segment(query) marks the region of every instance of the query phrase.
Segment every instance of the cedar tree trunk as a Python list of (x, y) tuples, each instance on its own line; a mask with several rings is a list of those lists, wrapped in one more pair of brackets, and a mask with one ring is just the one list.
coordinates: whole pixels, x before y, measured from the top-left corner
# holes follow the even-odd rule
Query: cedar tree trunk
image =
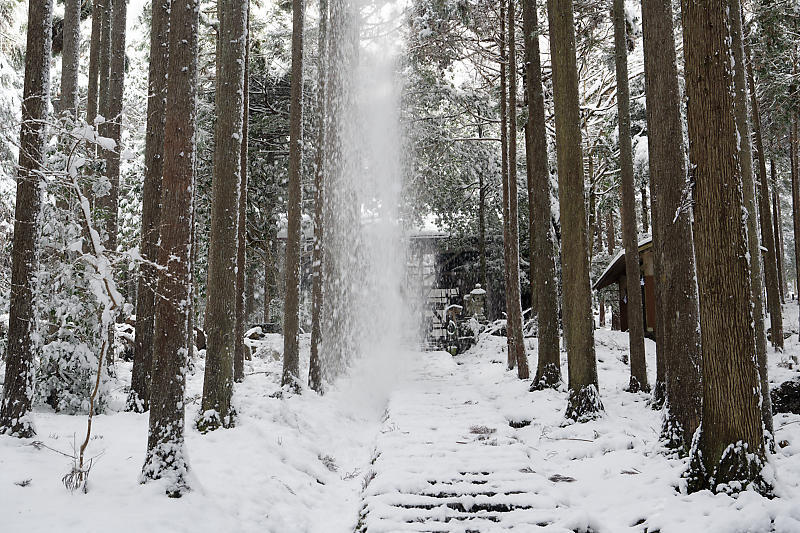
[(538, 14), (535, 0), (523, 0), (523, 19), (528, 105), (528, 124), (529, 134), (526, 149), (529, 155), (528, 160), (527, 179), (530, 214), (529, 218), (531, 241), (531, 276), (532, 290), (537, 292), (537, 306), (535, 310), (538, 318), (538, 358), (537, 369), (532, 388), (556, 388), (561, 382), (559, 343), (557, 285), (555, 266), (555, 246), (551, 223), (552, 218), (550, 180), (547, 151), (547, 138), (538, 35)]
[(147, 454), (140, 479), (142, 483), (155, 479), (168, 479), (167, 495), (178, 498), (189, 489), (187, 474), (189, 469), (184, 440), (185, 418), (185, 385), (190, 347), (188, 343), (192, 293), (191, 279), (193, 190), (194, 184), (199, 6), (197, 0), (175, 0), (170, 11), (169, 57), (162, 192), (160, 226), (159, 264), (164, 268), (158, 272), (158, 297), (156, 301), (151, 397)]
[[(628, 321), (631, 374), (629, 388), (629, 392), (649, 391), (645, 357), (641, 283), (638, 247), (638, 235), (636, 219), (634, 177), (630, 125), (630, 99), (628, 78), (626, 22), (624, 0), (613, 0), (613, 16), (617, 89), (619, 160), (622, 235), (625, 254)], [(647, 217), (644, 195), (642, 219), (646, 222)]]
[(702, 346), (703, 388), (702, 422), (692, 447), (688, 474), (688, 490), (738, 491), (751, 483), (762, 493), (772, 489), (761, 473), (766, 461), (761, 405), (761, 390), (756, 358), (756, 336), (753, 324), (747, 234), (742, 214), (744, 210), (738, 134), (735, 120), (733, 56), (730, 31), (731, 13), (728, 0), (683, 0), (682, 10), (688, 105), (688, 127), (690, 147), (690, 162), (695, 182), (695, 235)]
[(574, 24), (572, 0), (548, 0), (548, 16), (550, 32), (553, 75), (557, 160), (559, 183), (559, 198), (561, 222), (562, 263), (564, 298), (562, 308), (568, 356), (569, 396), (565, 415), (567, 419), (582, 421), (594, 418), (603, 411), (598, 388), (587, 252), (586, 208), (584, 200), (583, 159), (582, 154)]

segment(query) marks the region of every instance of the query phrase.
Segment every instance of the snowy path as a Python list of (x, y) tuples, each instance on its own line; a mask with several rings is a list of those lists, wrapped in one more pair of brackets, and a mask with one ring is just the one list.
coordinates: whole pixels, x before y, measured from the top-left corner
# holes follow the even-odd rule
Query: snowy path
[[(623, 392), (630, 373), (622, 358), (626, 353), (626, 334), (601, 330), (596, 333), (601, 394), (606, 408), (603, 418), (584, 424), (564, 424), (565, 389), (528, 392), (528, 383), (505, 369), (505, 341), (489, 336), (468, 353), (455, 358), (443, 353), (413, 354), (407, 359), (405, 376), (389, 396), (384, 422), (376, 439), (372, 465), (365, 469), (358, 533), (419, 532), (491, 533), (500, 531), (577, 533), (756, 533), (800, 533), (800, 453), (800, 415), (776, 415), (777, 438), (786, 442), (771, 459), (778, 474), (778, 499), (768, 500), (748, 491), (735, 498), (705, 491), (687, 496), (681, 489), (686, 460), (662, 454), (659, 445), (660, 414), (649, 408), (647, 395)], [(780, 356), (775, 354), (772, 371), (777, 380), (786, 379), (791, 372), (777, 367)], [(648, 369), (655, 372), (654, 347), (648, 340)], [(529, 346), (530, 364), (535, 367), (535, 343)], [(800, 344), (789, 349), (800, 352)]]
[(374, 477), (366, 489), (360, 531), (371, 533), (401, 531), (453, 532), (458, 531), (504, 531), (524, 523), (524, 530), (570, 531), (557, 527), (544, 527), (552, 524), (561, 510), (557, 502), (548, 496), (548, 488), (553, 482), (532, 469), (528, 448), (515, 437), (516, 431), (490, 398), (484, 397), (465, 366), (458, 365), (447, 353), (434, 353), (418, 358), (419, 364), (408, 386), (395, 392), (389, 400), (385, 422), (377, 441)]

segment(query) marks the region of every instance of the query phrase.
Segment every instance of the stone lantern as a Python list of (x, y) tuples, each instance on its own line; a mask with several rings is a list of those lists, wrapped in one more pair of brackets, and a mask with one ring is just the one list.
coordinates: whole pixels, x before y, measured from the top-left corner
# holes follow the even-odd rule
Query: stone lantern
[(482, 323), (486, 321), (486, 318), (484, 313), (486, 296), (486, 291), (481, 286), (481, 284), (476, 284), (474, 289), (470, 293), (468, 313)]

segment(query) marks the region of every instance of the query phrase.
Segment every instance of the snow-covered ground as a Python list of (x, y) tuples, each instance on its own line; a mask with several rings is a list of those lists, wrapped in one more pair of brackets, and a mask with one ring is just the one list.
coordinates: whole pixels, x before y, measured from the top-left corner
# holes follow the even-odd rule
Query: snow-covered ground
[[(407, 352), (367, 358), (355, 364), (350, 376), (326, 395), (305, 394), (282, 399), (270, 396), (279, 388), (281, 337), (268, 336), (247, 364), (245, 382), (236, 386), (235, 401), (240, 416), (237, 427), (201, 436), (192, 426), (202, 386), (202, 359), (188, 382), (187, 445), (196, 489), (179, 500), (166, 499), (160, 484), (137, 484), (146, 444), (147, 415), (116, 412), (96, 417), (89, 455), (99, 455), (92, 469), (88, 494), (66, 492), (60, 479), (70, 468), (70, 459), (14, 438), (0, 438), (0, 531), (241, 531), (345, 533), (366, 525), (369, 531), (513, 531), (681, 533), (800, 532), (800, 415), (776, 415), (777, 442), (788, 441), (771, 460), (777, 474), (777, 498), (768, 500), (748, 491), (735, 498), (703, 492), (687, 496), (681, 492), (684, 460), (665, 457), (659, 450), (660, 415), (647, 405), (647, 395), (623, 392), (630, 374), (622, 356), (627, 352), (627, 334), (598, 329), (596, 335), (600, 388), (607, 415), (594, 422), (562, 426), (566, 390), (532, 392), (505, 367), (505, 339), (488, 336), (465, 355)], [(68, 453), (85, 432), (85, 418), (36, 411), (37, 441)], [(787, 355), (770, 354), (772, 382), (786, 380), (797, 371), (777, 366)], [(121, 362), (114, 409), (121, 407), (130, 366)], [(795, 306), (787, 310), (786, 328), (796, 327), (797, 314)], [(654, 345), (647, 341), (649, 371), (654, 378)], [(800, 353), (796, 334), (787, 343), (787, 354)], [(535, 369), (535, 339), (528, 339), (530, 363)]]
[[(0, 532), (106, 531), (193, 532), (248, 531), (287, 532), (352, 531), (360, 505), (361, 472), (368, 463), (386, 400), (379, 390), (349, 380), (324, 397), (308, 393), (282, 400), (270, 396), (279, 389), (281, 337), (270, 336), (246, 367), (246, 380), (235, 388), (235, 403), (240, 418), (235, 428), (202, 435), (191, 425), (198, 412), (203, 379), (203, 359), (199, 360), (187, 383), (187, 447), (193, 474), (193, 491), (179, 500), (167, 499), (159, 483), (137, 484), (147, 442), (147, 415), (117, 412), (95, 417), (88, 456), (98, 456), (91, 470), (88, 494), (66, 492), (60, 478), (70, 469), (71, 460), (52, 451), (31, 446), (36, 439), (47, 446), (71, 454), (74, 440), (80, 444), (86, 434), (86, 418), (36, 411), (37, 436), (30, 440), (0, 437)], [(119, 363), (119, 379), (126, 384), (130, 373), (130, 364)], [(119, 389), (111, 408), (122, 409), (125, 392)], [(308, 353), (306, 338), (303, 353)]]

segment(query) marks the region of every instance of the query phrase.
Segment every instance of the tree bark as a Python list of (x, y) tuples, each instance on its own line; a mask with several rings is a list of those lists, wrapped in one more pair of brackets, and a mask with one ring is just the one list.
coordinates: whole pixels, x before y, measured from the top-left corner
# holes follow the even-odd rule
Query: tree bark
[[(791, 169), (792, 197), (792, 214), (794, 238), (795, 268), (795, 277), (796, 287), (800, 288), (800, 173), (798, 167), (798, 118), (795, 113), (792, 117), (790, 147)], [(799, 306), (800, 304), (800, 296), (796, 295)], [(792, 357), (796, 363), (798, 359), (796, 355)]]
[(501, 139), (501, 164), (503, 235), (504, 279), (506, 318), (507, 366), (509, 370), (515, 369), (517, 358), (513, 343), (514, 339), (512, 310), (510, 306), (512, 300), (510, 280), (510, 272), (511, 262), (509, 242), (510, 237), (509, 190), (509, 163), (508, 159), (509, 149), (509, 141), (507, 73), (507, 43), (506, 16), (509, 0), (501, 0), (500, 9), (500, 35), (499, 39), (500, 55), (500, 107)]
[(134, 355), (131, 382), (131, 391), (126, 408), (140, 413), (149, 409), (152, 363), (155, 302), (155, 291), (158, 275), (155, 263), (158, 259), (159, 228), (161, 208), (161, 187), (163, 168), (164, 131), (167, 90), (167, 73), (169, 57), (169, 12), (172, 0), (157, 0), (152, 6), (148, 86), (147, 121), (145, 143), (145, 171), (142, 194), (141, 243), (142, 262), (138, 281), (136, 313)]
[[(597, 224), (596, 235), (597, 240), (596, 245), (599, 252), (604, 251), (604, 243), (603, 239), (604, 231), (604, 218), (600, 207), (598, 205), (596, 217)], [(599, 314), (598, 318), (599, 326), (603, 328), (607, 327), (607, 319), (605, 295), (604, 291), (599, 291), (598, 296), (598, 300)]]
[(672, 3), (668, 0), (644, 0), (642, 4), (642, 18), (652, 214), (657, 318), (657, 377), (652, 404), (666, 403), (662, 429), (662, 439), (670, 449), (675, 449), (685, 454), (689, 452), (693, 435), (700, 422), (701, 392), (699, 315), (692, 228), (692, 212), (685, 207), (685, 195), (688, 187), (683, 143), (675, 141), (682, 138), (681, 103), (675, 48)]
[(601, 208), (598, 204), (597, 208), (597, 212), (595, 217), (596, 223), (596, 246), (599, 251), (602, 251), (604, 247), (603, 234), (604, 230), (603, 225), (604, 224), (601, 209)]
[(596, 231), (596, 206), (597, 202), (596, 187), (593, 181), (594, 171), (594, 159), (590, 150), (586, 155), (587, 165), (587, 178), (589, 181), (588, 208), (588, 222), (587, 245), (588, 262), (591, 266), (594, 250), (594, 246), (595, 242), (594, 235)]
[[(111, 21), (113, 5), (114, 0), (102, 0), (100, 16), (98, 63), (97, 114), (101, 115), (105, 120), (109, 120), (108, 105), (110, 88), (111, 48)], [(102, 134), (105, 134), (106, 125), (100, 125), (98, 128)]]
[(770, 340), (773, 347), (778, 350), (783, 350), (783, 332), (778, 281), (775, 242), (772, 225), (766, 165), (766, 158), (763, 145), (760, 113), (749, 50), (749, 45), (744, 41), (747, 81), (750, 97), (752, 123), (755, 140), (754, 157), (759, 161), (759, 185), (760, 191), (758, 195), (762, 245), (764, 249), (763, 257), (764, 263), (764, 274), (767, 296), (767, 305), (770, 317)]
[[(54, 106), (61, 119), (65, 121), (61, 126), (60, 139), (59, 143), (61, 151), (66, 152), (71, 149), (70, 129), (77, 124), (79, 102), (78, 97), (78, 73), (80, 57), (80, 18), (81, 4), (80, 0), (64, 0), (64, 15), (61, 23), (61, 48), (62, 58), (60, 88), (61, 93), (58, 100)], [(68, 184), (61, 187), (56, 197), (56, 207), (65, 213), (69, 212), (69, 200), (72, 196), (71, 186)], [(51, 54), (56, 53), (54, 45)]]
[[(627, 61), (627, 42), (624, 0), (613, 0), (613, 17), (617, 90), (619, 159), (620, 173), (621, 220), (625, 255), (630, 363), (631, 376), (628, 390), (631, 392), (650, 391), (647, 374), (644, 344), (644, 330), (642, 308), (641, 275), (639, 262), (638, 237), (636, 218), (633, 161), (630, 126), (630, 100)], [(643, 195), (642, 217), (645, 226), (647, 221), (646, 200)]]
[(695, 238), (701, 326), (703, 381), (702, 423), (691, 453), (688, 477), (688, 490), (738, 491), (753, 482), (760, 492), (768, 492), (772, 489), (761, 474), (766, 460), (761, 412), (761, 393), (756, 359), (756, 342), (751, 303), (751, 288), (747, 236), (743, 218), (742, 172), (739, 157), (739, 143), (735, 117), (733, 66), (730, 28), (731, 12), (728, 0), (683, 0), (682, 9), (688, 104), (688, 124), (691, 166), (695, 183)]
[(309, 373), (309, 387), (318, 393), (322, 393), (322, 368), (320, 350), (322, 329), (321, 324), (324, 303), (323, 296), (323, 236), (324, 232), (323, 215), (323, 204), (325, 200), (325, 133), (327, 116), (326, 107), (327, 92), (326, 85), (328, 62), (328, 37), (327, 33), (328, 17), (328, 0), (319, 0), (320, 20), (318, 43), (318, 100), (319, 128), (317, 134), (317, 147), (315, 157), (314, 194), (314, 245), (312, 259), (312, 319)]
[(105, 3), (110, 0), (94, 0), (92, 10), (92, 16), (90, 46), (88, 69), (87, 103), (86, 118), (88, 124), (93, 126), (98, 110), (98, 97), (99, 67), (101, 36), (101, 32), (103, 13), (105, 9)]
[(247, 267), (246, 259), (247, 237), (248, 179), (248, 149), (249, 127), (249, 44), (250, 40), (249, 25), (249, 0), (245, 0), (245, 30), (246, 34), (245, 41), (244, 71), (242, 113), (242, 134), (240, 158), (240, 194), (238, 208), (237, 251), (236, 290), (236, 313), (234, 367), (234, 381), (241, 383), (244, 379), (244, 364), (246, 348), (244, 343), (247, 315), (246, 283)]
[[(251, 265), (246, 265), (248, 272), (245, 278), (245, 291), (246, 295), (245, 306), (245, 315), (248, 320), (253, 320), (255, 313), (255, 289), (257, 268), (255, 262), (251, 262)], [(250, 351), (246, 349), (245, 354), (246, 360), (250, 360), (252, 355)]]
[[(535, 200), (531, 182), (533, 169), (532, 154), (530, 147), (532, 140), (530, 112), (531, 106), (528, 101), (528, 62), (529, 45), (524, 44), (525, 62), (525, 73), (523, 77), (523, 91), (525, 95), (524, 102), (529, 111), (524, 127), (526, 186), (528, 202), (528, 258), (529, 264), (528, 273), (530, 293), (530, 319), (536, 319), (538, 324), (538, 291), (536, 281), (536, 266), (537, 240), (534, 218), (534, 204)], [(523, 27), (523, 40), (526, 35)], [(526, 6), (523, 1), (523, 13)]]
[(547, 137), (538, 32), (539, 32), (536, 0), (523, 0), (523, 18), (528, 106), (528, 141), (526, 145), (528, 156), (527, 182), (530, 214), (529, 218), (531, 241), (531, 275), (532, 291), (537, 293), (537, 306), (535, 310), (538, 318), (538, 359), (536, 375), (532, 384), (533, 388), (554, 388), (559, 386), (561, 379), (559, 344), (557, 286), (555, 266), (555, 246), (551, 225), (552, 214), (550, 180), (547, 151)]
[[(748, 248), (750, 255), (750, 269), (754, 327), (756, 335), (756, 353), (762, 390), (769, 390), (767, 370), (766, 339), (766, 332), (764, 323), (763, 302), (764, 285), (762, 272), (761, 249), (759, 245), (756, 194), (753, 169), (752, 138), (748, 110), (748, 92), (747, 88), (741, 4), (739, 0), (731, 0), (730, 7), (731, 13), (741, 14), (731, 18), (732, 43), (735, 63), (734, 72), (736, 121), (740, 142), (740, 157), (742, 166), (743, 196), (747, 213)], [(773, 431), (771, 400), (770, 395), (765, 393), (762, 403), (762, 417), (765, 427), (771, 435)]]
[[(92, 125), (96, 126), (98, 134), (106, 137), (110, 136), (108, 129), (110, 87), (111, 49), (111, 23), (113, 0), (99, 0), (98, 3), (100, 7), (99, 18), (97, 62), (97, 99), (95, 103)], [(103, 229), (106, 225), (104, 205), (108, 204), (109, 198), (96, 202), (94, 190), (90, 183), (88, 188), (88, 197), (93, 208), (100, 207), (101, 209), (93, 210), (93, 223), (97, 229)], [(98, 173), (108, 176), (108, 168), (106, 152), (96, 144), (89, 146), (90, 156), (101, 159), (104, 164)]]
[(572, 0), (548, 0), (548, 14), (551, 43), (556, 133), (556, 144), (559, 186), (559, 200), (561, 217), (562, 269), (564, 293), (563, 308), (565, 335), (568, 354), (569, 394), (566, 418), (581, 421), (592, 419), (604, 410), (599, 395), (593, 329), (587, 253), (586, 218), (584, 196), (583, 170), (573, 9)]
[(780, 211), (779, 188), (774, 157), (770, 159), (770, 169), (772, 189), (772, 204), (773, 224), (775, 240), (774, 248), (776, 252), (776, 263), (778, 279), (779, 295), (781, 304), (785, 303), (784, 290), (785, 290), (784, 279), (783, 245), (782, 230), (782, 219)]
[(510, 334), (511, 338), (511, 344), (516, 362), (517, 371), (519, 379), (529, 379), (529, 369), (524, 341), (522, 313), (519, 262), (519, 225), (518, 202), (517, 165), (517, 80), (515, 27), (516, 29), (516, 5), (515, 0), (508, 0), (508, 57), (509, 65), (507, 71), (509, 76), (508, 129), (508, 164), (509, 240), (504, 243), (509, 249), (509, 276), (507, 280), (510, 299), (507, 303), (507, 308), (512, 312), (508, 315), (511, 322)]
[[(610, 258), (613, 258), (616, 250), (616, 248), (614, 214), (614, 208), (612, 204), (607, 210), (606, 225), (606, 239), (607, 251)], [(612, 299), (611, 304), (611, 329), (617, 332), (620, 328), (619, 311)]]
[[(196, 276), (195, 267), (197, 260), (197, 241), (196, 204), (194, 200), (194, 190), (193, 192), (191, 213), (189, 225), (190, 237), (189, 271), (189, 282), (188, 321), (186, 331), (186, 343), (188, 348), (187, 363), (187, 369), (193, 369), (193, 365), (197, 335), (195, 328), (197, 307), (197, 287), (195, 283)], [(203, 343), (207, 342), (204, 336)]]
[(272, 261), (273, 257), (271, 247), (271, 242), (267, 240), (264, 246), (264, 257), (263, 298), (263, 323), (269, 323), (270, 319), (270, 305), (272, 296), (271, 291), (273, 285), (272, 280), (272, 270), (273, 272)]
[(302, 151), (303, 134), (302, 130), (303, 112), (303, 51), (304, 0), (293, 0), (292, 5), (293, 12), (290, 120), (290, 147), (287, 201), (288, 205), (285, 271), (286, 287), (284, 314), (284, 355), (283, 362), (282, 385), (298, 392), (301, 382), (299, 376), (299, 321), (300, 287), (300, 265), (302, 242), (301, 219), (302, 194), (301, 181)]
[(209, 248), (207, 302), (204, 324), (207, 340), (206, 362), (201, 409), (202, 416), (198, 420), (198, 430), (208, 431), (233, 425), (235, 414), (232, 404), (233, 374), (236, 344), (237, 271), (241, 174), (245, 66), (247, 31), (246, 0), (219, 0), (220, 28), (217, 42), (216, 109), (214, 165), (212, 183), (211, 231)]
[(613, 257), (616, 251), (616, 240), (615, 231), (614, 214), (614, 210), (613, 206), (608, 209), (607, 214), (606, 237), (608, 255)]
[(80, 16), (81, 4), (80, 0), (64, 0), (63, 36), (62, 65), (59, 110), (63, 113), (67, 113), (74, 121), (77, 117), (78, 99), (78, 75), (80, 51)]
[[(483, 171), (478, 174), (479, 186), (479, 243), (480, 268), (479, 277), (482, 287), (486, 287), (486, 273), (487, 271), (486, 262), (486, 186)], [(479, 137), (482, 137), (482, 130), (479, 125)]]
[[(536, 258), (537, 246), (536, 236), (534, 224), (534, 211), (533, 202), (535, 201), (534, 194), (530, 183), (533, 164), (531, 159), (533, 155), (529, 147), (532, 142), (531, 135), (530, 116), (528, 113), (528, 120), (526, 120), (523, 129), (524, 133), (526, 180), (526, 187), (528, 202), (528, 274), (530, 294), (530, 313), (529, 318), (537, 320), (537, 328), (538, 326), (538, 291), (535, 278), (536, 272), (535, 262)], [(530, 114), (530, 106), (528, 102), (527, 58), (526, 61), (525, 73), (523, 76), (523, 92), (525, 95), (524, 104), (528, 109)], [(527, 44), (523, 53), (527, 54)], [(525, 7), (523, 3), (523, 11)]]
[[(110, 189), (106, 195), (99, 197), (96, 205), (100, 208), (105, 234), (104, 248), (114, 254), (117, 247), (119, 193), (121, 162), (121, 131), (124, 89), (127, 0), (111, 0), (111, 17), (109, 29), (109, 60), (108, 83), (105, 91), (101, 85), (101, 95), (105, 94), (105, 121), (101, 130), (102, 134), (115, 142), (115, 147), (110, 150), (103, 150), (107, 178), (110, 183)], [(115, 353), (114, 346), (115, 326), (112, 322), (107, 333), (108, 344), (107, 355), (108, 370), (112, 370)]]
[(46, 139), (46, 123), (49, 105), (52, 7), (52, 0), (30, 0), (29, 4), (19, 157), (12, 253), (11, 287), (8, 338), (3, 396), (0, 405), (0, 433), (25, 438), (35, 436), (35, 430), (30, 412), (33, 398), (34, 380), (36, 315), (34, 298), (35, 280), (39, 262), (39, 238), (42, 200), (42, 172), (44, 164)]
[(189, 489), (187, 475), (189, 468), (184, 441), (185, 411), (185, 385), (189, 352), (188, 339), (192, 295), (191, 278), (191, 226), (194, 182), (199, 4), (197, 0), (173, 3), (170, 13), (169, 57), (162, 193), (161, 205), (159, 263), (164, 268), (158, 272), (158, 298), (156, 302), (152, 384), (147, 453), (140, 482), (163, 478), (169, 480), (167, 495), (178, 498)]
[(648, 211), (647, 184), (643, 179), (640, 185), (641, 205), (642, 229), (643, 233), (649, 233), (650, 229)]

